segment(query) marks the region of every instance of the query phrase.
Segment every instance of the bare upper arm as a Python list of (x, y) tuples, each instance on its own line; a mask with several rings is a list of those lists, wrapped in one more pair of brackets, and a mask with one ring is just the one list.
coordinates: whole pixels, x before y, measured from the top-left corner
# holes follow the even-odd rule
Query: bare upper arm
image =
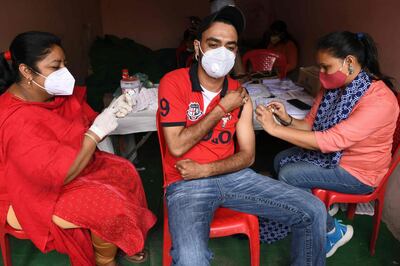
[(243, 107), (242, 113), (240, 118), (236, 126), (236, 133), (238, 144), (240, 148), (240, 151), (244, 151), (249, 153), (253, 158), (255, 155), (255, 136), (253, 126), (253, 109), (252, 102), (248, 101)]

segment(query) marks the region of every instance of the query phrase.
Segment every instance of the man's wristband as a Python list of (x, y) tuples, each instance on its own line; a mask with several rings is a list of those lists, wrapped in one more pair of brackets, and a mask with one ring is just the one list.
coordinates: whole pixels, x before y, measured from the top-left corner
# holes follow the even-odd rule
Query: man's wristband
[(217, 103), (217, 107), (218, 105), (226, 115), (228, 113), (224, 107), (219, 103)]

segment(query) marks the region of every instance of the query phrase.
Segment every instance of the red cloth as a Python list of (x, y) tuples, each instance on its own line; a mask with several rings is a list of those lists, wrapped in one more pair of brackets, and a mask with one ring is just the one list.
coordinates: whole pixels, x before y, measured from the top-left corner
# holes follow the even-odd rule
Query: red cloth
[[(70, 256), (73, 265), (94, 265), (94, 257), (89, 233), (84, 229), (63, 230), (52, 224), (52, 215), (54, 214), (84, 228), (88, 228), (104, 239), (116, 244), (128, 254), (132, 255), (142, 249), (147, 232), (155, 223), (155, 217), (148, 209), (140, 178), (138, 174), (131, 163), (114, 155), (96, 151), (92, 160), (79, 176), (67, 185), (63, 183), (68, 171), (80, 150), (84, 134), (97, 114), (84, 102), (85, 90), (76, 89), (73, 96), (65, 97), (56, 97), (52, 102), (36, 103), (22, 101), (7, 92), (0, 96), (0, 136), (2, 142), (0, 176), (0, 195), (8, 194), (8, 201), (0, 202), (0, 222), (5, 223), (9, 204), (13, 207), (19, 222), (34, 244), (43, 252), (55, 249)], [(103, 201), (99, 202), (99, 196), (104, 196)]]

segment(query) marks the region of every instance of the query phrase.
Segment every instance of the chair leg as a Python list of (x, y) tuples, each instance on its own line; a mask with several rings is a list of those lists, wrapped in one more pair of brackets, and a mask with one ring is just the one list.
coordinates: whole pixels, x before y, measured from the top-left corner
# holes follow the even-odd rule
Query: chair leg
[(250, 224), (249, 235), (248, 234), (249, 242), (250, 256), (251, 262), (251, 266), (259, 266), (260, 264), (260, 242), (259, 235), (258, 220), (257, 223), (257, 228), (252, 228), (251, 225), (253, 224)]
[[(170, 255), (170, 251), (172, 244), (171, 238), (169, 230), (167, 214), (164, 215), (163, 235), (163, 246), (162, 265), (165, 266), (170, 266), (172, 262), (172, 258)], [(164, 212), (166, 212), (166, 211), (164, 208)], [(164, 207), (165, 208), (165, 204)]]
[(3, 262), (4, 266), (12, 266), (10, 251), (9, 242), (8, 236), (6, 234), (2, 234), (0, 237), (0, 243), (2, 254)]
[(349, 220), (353, 220), (356, 210), (357, 204), (355, 203), (350, 203), (348, 204), (347, 217)]
[(378, 198), (375, 202), (375, 211), (373, 223), (373, 230), (370, 242), (370, 253), (372, 257), (375, 253), (376, 241), (377, 241), (379, 232), (381, 219), (383, 206), (383, 201), (380, 200), (383, 200)]

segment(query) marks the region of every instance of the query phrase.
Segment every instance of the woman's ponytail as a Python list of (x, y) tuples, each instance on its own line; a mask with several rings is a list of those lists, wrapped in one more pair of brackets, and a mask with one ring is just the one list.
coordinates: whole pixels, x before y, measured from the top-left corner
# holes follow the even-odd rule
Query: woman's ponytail
[(382, 80), (390, 89), (396, 93), (393, 82), (392, 83), (393, 78), (387, 76), (381, 73), (380, 67), (378, 59), (378, 51), (375, 43), (370, 35), (366, 33), (356, 33), (356, 38), (361, 42), (364, 49), (364, 67), (370, 74), (374, 79), (378, 80)]
[(5, 52), (0, 53), (0, 94), (2, 94), (14, 81), (15, 83), (15, 76), (10, 66), (9, 62), (11, 55), (9, 51)]

